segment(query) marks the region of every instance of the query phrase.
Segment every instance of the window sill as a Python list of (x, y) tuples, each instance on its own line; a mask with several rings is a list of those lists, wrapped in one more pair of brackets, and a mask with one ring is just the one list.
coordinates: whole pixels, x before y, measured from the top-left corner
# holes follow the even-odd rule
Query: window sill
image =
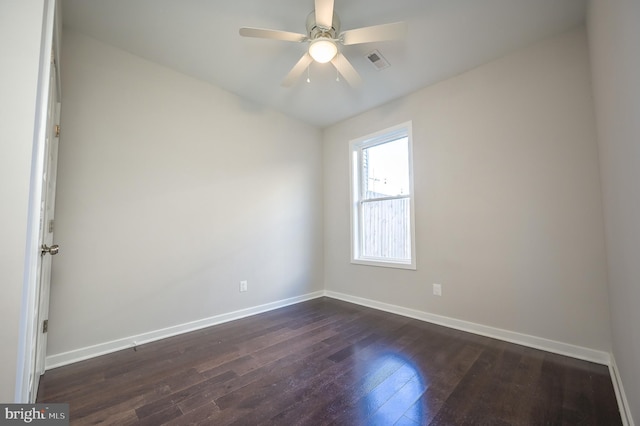
[(368, 259), (352, 259), (351, 264), (370, 266), (392, 268), (397, 269), (416, 270), (416, 265), (411, 263), (394, 262), (388, 261), (384, 261)]

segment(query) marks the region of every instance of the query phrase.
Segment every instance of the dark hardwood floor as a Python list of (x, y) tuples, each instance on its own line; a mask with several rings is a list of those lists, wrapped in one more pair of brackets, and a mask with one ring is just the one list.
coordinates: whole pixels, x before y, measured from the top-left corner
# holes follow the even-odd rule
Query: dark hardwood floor
[(168, 425), (204, 424), (209, 425), (487, 425), (619, 425), (621, 420), (607, 367), (434, 325), (327, 298), (322, 298), (152, 343), (48, 371), (41, 379), (38, 402), (69, 402), (71, 424)]

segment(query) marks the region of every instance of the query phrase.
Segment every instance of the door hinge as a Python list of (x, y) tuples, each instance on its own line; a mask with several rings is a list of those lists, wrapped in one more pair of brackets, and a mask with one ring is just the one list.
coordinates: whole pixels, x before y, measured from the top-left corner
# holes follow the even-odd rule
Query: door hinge
[(57, 139), (60, 135), (60, 127), (59, 125), (55, 125), (54, 129), (55, 131), (55, 136)]
[(48, 233), (52, 233), (54, 230), (54, 221), (52, 218), (50, 221), (49, 219), (48, 229)]
[(42, 331), (43, 333), (47, 333), (48, 331), (48, 319), (46, 320), (44, 320), (43, 323)]

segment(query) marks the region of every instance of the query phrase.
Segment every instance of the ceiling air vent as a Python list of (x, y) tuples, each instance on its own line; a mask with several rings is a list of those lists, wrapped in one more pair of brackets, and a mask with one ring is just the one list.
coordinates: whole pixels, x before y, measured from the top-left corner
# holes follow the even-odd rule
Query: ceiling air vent
[(373, 51), (367, 55), (367, 58), (371, 63), (377, 70), (382, 70), (389, 67), (390, 65), (389, 63), (382, 55), (378, 50)]

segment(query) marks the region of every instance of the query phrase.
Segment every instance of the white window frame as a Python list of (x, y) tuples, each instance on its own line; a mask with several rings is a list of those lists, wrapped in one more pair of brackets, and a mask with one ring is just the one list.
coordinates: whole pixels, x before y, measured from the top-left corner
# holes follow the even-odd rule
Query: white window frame
[[(405, 269), (416, 270), (415, 225), (414, 191), (413, 174), (413, 151), (412, 122), (409, 121), (351, 141), (349, 145), (351, 198), (350, 208), (351, 224), (351, 263), (355, 264)], [(366, 257), (361, 255), (362, 239), (362, 208), (363, 202), (378, 201), (402, 198), (410, 198), (410, 240), (411, 259), (408, 261), (397, 259)], [(362, 180), (363, 180), (362, 153), (364, 149), (390, 142), (407, 136), (408, 142), (409, 180), (409, 196), (402, 195), (363, 201), (362, 193), (363, 189)]]

